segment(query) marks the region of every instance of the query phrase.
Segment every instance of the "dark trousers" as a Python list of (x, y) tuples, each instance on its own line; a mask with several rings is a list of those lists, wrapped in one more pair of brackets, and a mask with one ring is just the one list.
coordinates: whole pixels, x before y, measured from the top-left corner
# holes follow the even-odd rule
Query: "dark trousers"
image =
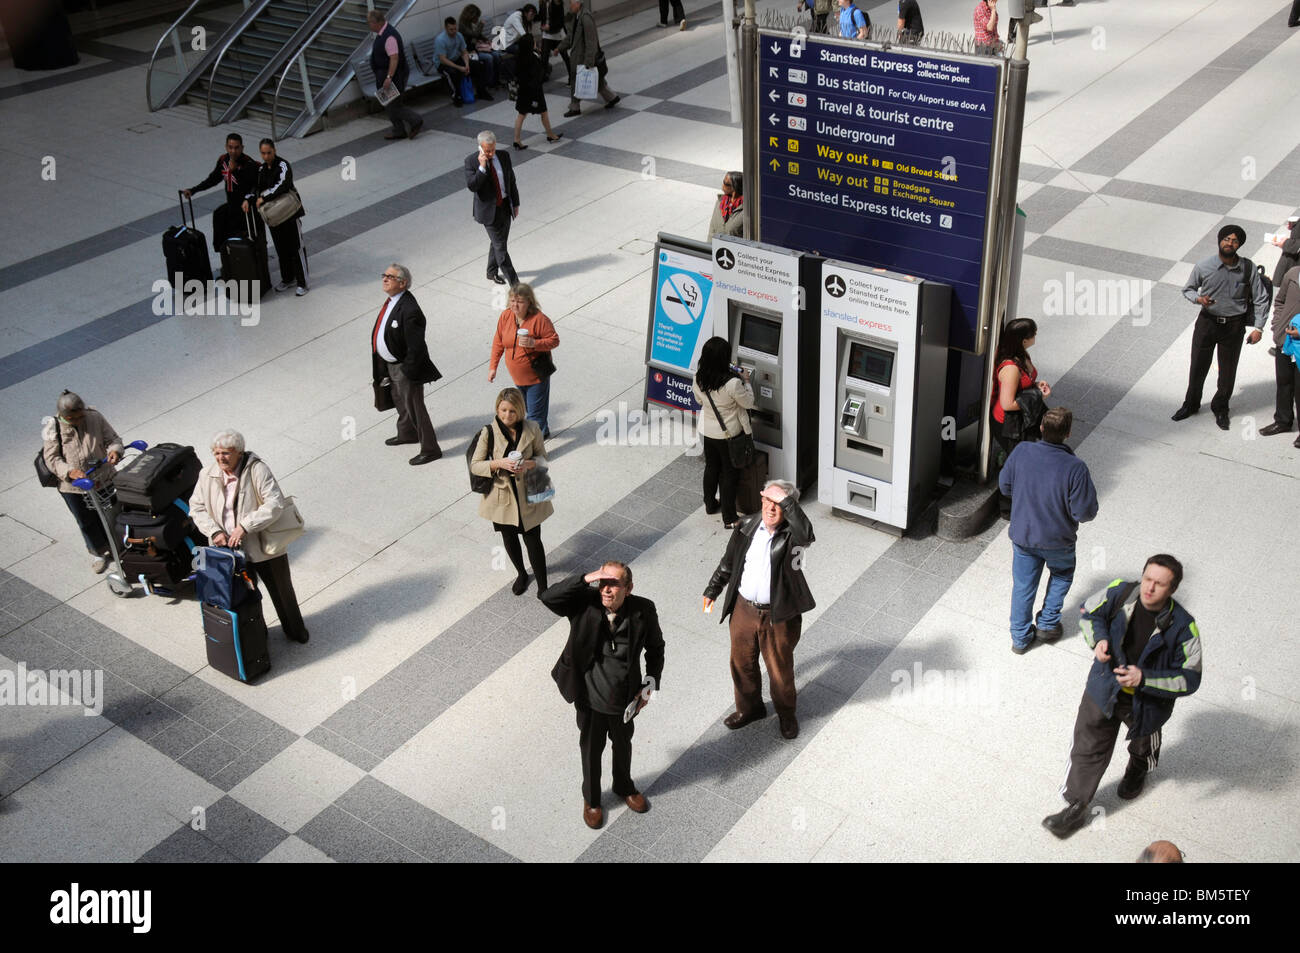
[[(1061, 792), (1069, 803), (1090, 803), (1109, 764), (1121, 725), (1132, 727), (1133, 696), (1121, 691), (1116, 701), (1111, 718), (1107, 718), (1085, 690), (1077, 712), (1067, 776)], [(1134, 737), (1129, 741), (1128, 748), (1131, 758), (1143, 763), (1145, 770), (1152, 770), (1157, 766), (1162, 735), (1159, 729), (1151, 735)]]
[(395, 407), (398, 413), (397, 428), (397, 438), (406, 441), (418, 440), (422, 453), (440, 452), (436, 434), (424, 401), (423, 384), (410, 381), (404, 374), (400, 364), (387, 363)]
[(730, 664), (734, 690), (736, 710), (745, 715), (765, 710), (759, 661), (760, 654), (767, 668), (773, 704), (778, 714), (791, 715), (795, 713), (796, 693), (793, 665), (793, 653), (801, 634), (801, 615), (781, 623), (773, 623), (770, 610), (760, 610), (739, 594), (730, 618), (731, 653)]
[(305, 250), (302, 239), (300, 218), (295, 218), (270, 228), (271, 237), (278, 257), (282, 283), (296, 283), (298, 287), (308, 288), (307, 279), (308, 268)]
[(496, 209), (493, 221), (484, 226), (490, 242), (486, 273), (489, 279), (496, 277), (499, 272), (503, 274), (510, 286), (518, 285), (518, 278), (507, 248), (507, 244), (512, 218), (508, 196)]
[(1280, 346), (1275, 357), (1276, 405), (1274, 421), (1278, 426), (1289, 429), (1300, 416), (1300, 369), (1292, 359), (1283, 353)]
[(1203, 310), (1198, 315), (1193, 335), (1188, 388), (1182, 406), (1194, 410), (1201, 406), (1203, 386), (1217, 351), (1219, 369), (1216, 392), (1211, 402), (1211, 409), (1216, 415), (1228, 413), (1230, 400), (1235, 386), (1235, 378), (1246, 329), (1245, 315), (1230, 317), (1223, 324)]
[(394, 135), (405, 137), (407, 133), (404, 123), (409, 125), (413, 129), (421, 125), (423, 121), (419, 114), (413, 109), (404, 104), (404, 92), (385, 106), (386, 113), (392, 125)]
[(521, 578), (526, 575), (523, 559), (523, 549), (520, 542), (521, 536), (528, 555), (537, 583), (537, 589), (539, 593), (547, 588), (547, 565), (545, 551), (541, 540), (540, 524), (525, 532), (516, 527), (500, 526), (499, 531), (502, 537), (503, 545), (512, 564)]
[(719, 499), (719, 486), (722, 517), (725, 523), (733, 523), (737, 521), (736, 502), (736, 495), (740, 472), (731, 465), (726, 440), (702, 437), (705, 462), (705, 468), (703, 478), (703, 491), (705, 503), (710, 506)]
[(547, 64), (547, 70), (549, 75), (550, 65), (550, 59), (556, 49), (558, 49), (567, 73), (572, 73), (568, 52), (563, 40), (553, 40), (543, 39), (542, 44), (542, 56), (543, 62)]
[(630, 772), (634, 720), (624, 724), (622, 714), (605, 714), (579, 704), (575, 705), (583, 770), (582, 792), (586, 804), (592, 807), (599, 807), (601, 803), (602, 758), (607, 736), (612, 743), (613, 763), (613, 791), (619, 798), (638, 793)]
[(104, 527), (98, 515), (89, 505), (83, 494), (79, 493), (67, 494), (60, 492), (60, 496), (64, 501), (76, 521), (88, 551), (93, 555), (99, 556), (109, 552), (110, 548)]
[(682, 3), (682, 0), (671, 0), (672, 12), (672, 21), (668, 19), (670, 0), (659, 0), (660, 23), (679, 23), (685, 19), (685, 15)]
[(264, 561), (246, 564), (250, 575), (264, 586), (271, 599), (285, 636), (296, 640), (307, 633), (293, 586), (287, 553)]

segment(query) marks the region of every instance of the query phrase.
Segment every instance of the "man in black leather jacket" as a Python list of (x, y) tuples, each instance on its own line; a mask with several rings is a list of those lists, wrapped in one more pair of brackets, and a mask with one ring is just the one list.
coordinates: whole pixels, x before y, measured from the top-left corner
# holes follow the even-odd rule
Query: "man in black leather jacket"
[(724, 590), (722, 620), (730, 616), (731, 662), (736, 709), (723, 723), (733, 730), (766, 716), (758, 658), (761, 653), (767, 669), (782, 736), (789, 739), (797, 738), (796, 699), (792, 654), (801, 634), (802, 613), (816, 606), (802, 573), (806, 548), (816, 540), (810, 523), (798, 504), (798, 489), (786, 480), (769, 480), (762, 494), (762, 512), (743, 518), (734, 530), (725, 553), (704, 591), (704, 611), (711, 612), (715, 601)]

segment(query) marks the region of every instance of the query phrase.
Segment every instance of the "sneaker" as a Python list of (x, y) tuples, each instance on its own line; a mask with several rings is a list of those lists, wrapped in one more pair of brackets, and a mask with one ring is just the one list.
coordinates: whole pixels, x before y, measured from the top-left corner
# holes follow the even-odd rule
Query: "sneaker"
[(680, 22), (678, 27), (679, 31), (684, 31), (687, 26), (687, 21), (684, 19), (680, 21)]
[(621, 95), (616, 95), (614, 99), (605, 104), (605, 109), (611, 109), (616, 107), (620, 103), (621, 99)]
[(93, 572), (97, 574), (101, 574), (105, 572), (108, 566), (109, 560), (107, 556), (99, 556), (92, 560), (91, 567)]
[(291, 286), (291, 282), (285, 281), (281, 281), (275, 285), (274, 291), (279, 292), (283, 292), (287, 290)]
[(1023, 644), (1017, 644), (1014, 640), (1011, 649), (1014, 655), (1023, 655), (1033, 646), (1036, 636), (1036, 628), (1031, 625), (1028, 635), (1027, 641)]
[(295, 291), (295, 296), (303, 296), (308, 292), (308, 288), (299, 286)]
[(1053, 627), (1045, 628), (1040, 626), (1035, 623), (1034, 629), (1037, 639), (1044, 642), (1052, 642), (1059, 638), (1063, 633), (1063, 626), (1059, 624)]

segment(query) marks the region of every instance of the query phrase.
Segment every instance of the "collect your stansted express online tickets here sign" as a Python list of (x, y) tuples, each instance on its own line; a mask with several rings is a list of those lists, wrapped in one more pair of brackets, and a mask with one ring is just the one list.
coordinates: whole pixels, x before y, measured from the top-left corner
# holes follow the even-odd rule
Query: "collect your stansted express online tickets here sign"
[(981, 264), (985, 241), (1000, 72), (998, 59), (987, 64), (943, 60), (923, 52), (884, 52), (818, 38), (762, 32), (759, 39), (760, 239), (765, 242), (947, 283), (954, 288), (950, 343), (955, 347), (973, 349), (978, 317)]

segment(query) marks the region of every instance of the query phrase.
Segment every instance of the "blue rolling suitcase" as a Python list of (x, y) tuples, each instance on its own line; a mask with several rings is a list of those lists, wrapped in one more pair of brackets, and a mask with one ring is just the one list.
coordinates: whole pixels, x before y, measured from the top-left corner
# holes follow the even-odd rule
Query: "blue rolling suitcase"
[(271, 668), (267, 643), (267, 629), (262, 612), (260, 593), (233, 609), (224, 609), (205, 603), (201, 606), (208, 662), (215, 669), (244, 682), (251, 682)]

